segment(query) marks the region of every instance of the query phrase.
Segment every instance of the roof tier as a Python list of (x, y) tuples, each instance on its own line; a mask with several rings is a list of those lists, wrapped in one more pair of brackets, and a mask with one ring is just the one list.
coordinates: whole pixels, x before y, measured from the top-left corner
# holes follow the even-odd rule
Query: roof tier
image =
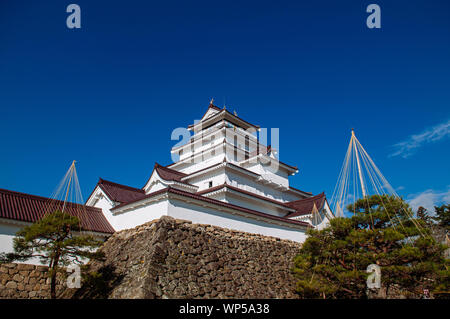
[(136, 199), (145, 195), (145, 192), (141, 189), (136, 188), (120, 184), (105, 180), (100, 178), (97, 184), (106, 194), (111, 200), (115, 202), (124, 203), (132, 201)]
[[(0, 189), (0, 218), (31, 223), (35, 222), (43, 218), (46, 213), (51, 213), (57, 210), (61, 210), (65, 202), (57, 200), (18, 192), (2, 189)], [(64, 211), (71, 215), (79, 218), (83, 230), (109, 234), (114, 233), (114, 229), (108, 222), (103, 214), (101, 209), (90, 206), (67, 202)]]
[(315, 206), (318, 211), (319, 211), (323, 208), (326, 201), (326, 197), (324, 193), (322, 191), (322, 193), (311, 197), (290, 202), (286, 203), (289, 207), (293, 208), (297, 211), (286, 216), (286, 218), (290, 218), (305, 215), (311, 214), (313, 211)]

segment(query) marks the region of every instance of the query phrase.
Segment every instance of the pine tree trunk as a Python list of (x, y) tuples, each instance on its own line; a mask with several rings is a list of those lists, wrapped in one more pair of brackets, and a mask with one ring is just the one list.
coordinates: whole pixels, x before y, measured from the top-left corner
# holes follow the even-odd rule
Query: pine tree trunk
[(52, 269), (51, 279), (50, 286), (51, 289), (50, 290), (51, 299), (56, 299), (56, 277), (58, 264), (60, 256), (60, 252), (58, 248), (51, 270)]

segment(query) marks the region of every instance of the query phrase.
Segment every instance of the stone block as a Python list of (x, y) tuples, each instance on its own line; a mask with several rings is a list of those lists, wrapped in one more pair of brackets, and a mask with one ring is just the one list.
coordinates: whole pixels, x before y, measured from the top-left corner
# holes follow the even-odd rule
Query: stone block
[(17, 289), (17, 283), (13, 281), (10, 281), (6, 283), (5, 287), (9, 289)]

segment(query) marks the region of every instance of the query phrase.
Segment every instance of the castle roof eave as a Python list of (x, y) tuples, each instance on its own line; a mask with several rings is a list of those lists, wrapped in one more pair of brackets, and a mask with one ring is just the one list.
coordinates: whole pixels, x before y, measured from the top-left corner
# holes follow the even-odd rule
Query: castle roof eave
[(212, 125), (213, 125), (219, 121), (226, 118), (232, 122), (237, 122), (234, 124), (241, 126), (249, 128), (252, 127), (258, 130), (259, 130), (261, 126), (252, 124), (233, 114), (227, 110), (225, 109), (221, 109), (220, 111), (213, 115), (199, 122), (194, 124), (190, 124), (188, 127), (189, 130), (195, 130), (196, 127), (201, 126), (204, 128), (206, 128)]
[(286, 203), (289, 206), (295, 209), (297, 211), (294, 213), (292, 213), (286, 216), (286, 218), (291, 218), (311, 214), (315, 206), (318, 211), (323, 210), (325, 203), (329, 204), (328, 203), (324, 192), (319, 194), (311, 197), (290, 202)]
[(238, 193), (243, 194), (249, 197), (251, 197), (255, 199), (265, 201), (275, 205), (288, 211), (292, 212), (292, 213), (296, 211), (295, 209), (289, 206), (285, 203), (280, 201), (256, 194), (233, 186), (225, 183), (226, 184), (217, 185), (217, 186), (206, 189), (196, 193), (202, 195), (214, 192), (225, 188)]
[(95, 193), (98, 187), (112, 202), (121, 203), (128, 202), (145, 194), (143, 190), (129, 186), (117, 183), (100, 178), (99, 178), (98, 182), (85, 202), (85, 206), (89, 202), (90, 202), (92, 197)]
[(111, 234), (115, 231), (104, 215), (101, 208), (70, 202), (64, 202), (60, 200), (19, 192), (4, 189), (0, 189), (0, 215), (1, 220), (13, 222), (33, 223), (41, 219), (47, 214), (65, 208), (64, 212), (79, 218), (82, 231), (89, 231), (94, 233)]
[(310, 228), (312, 226), (306, 222), (289, 219), (282, 217), (271, 215), (236, 205), (224, 202), (193, 193), (187, 192), (176, 188), (169, 187), (156, 191), (145, 196), (145, 197), (130, 203), (126, 203), (116, 206), (110, 210), (115, 214), (121, 213), (121, 212), (134, 209), (135, 206), (141, 206), (146, 205), (144, 201), (149, 200), (160, 195), (170, 194), (174, 194), (178, 195), (182, 197), (188, 198), (208, 203), (214, 206), (219, 206), (230, 209), (235, 210), (265, 219), (271, 220), (288, 225), (294, 225), (306, 228)]
[(187, 174), (177, 171), (161, 165), (157, 163), (155, 163), (152, 173), (145, 184), (142, 188), (142, 191), (146, 189), (152, 177), (155, 173), (159, 176), (160, 179), (166, 182), (169, 182), (178, 183), (184, 186), (195, 190), (199, 188), (198, 187), (182, 180), (183, 177), (187, 176)]
[(291, 172), (291, 174), (295, 174), (299, 172), (299, 170), (297, 166), (292, 166), (285, 163), (275, 158), (262, 154), (258, 154), (245, 160), (239, 163), (245, 164), (246, 162), (250, 162), (249, 163), (256, 158), (259, 162), (259, 158), (263, 157), (268, 160), (275, 160), (284, 168), (289, 172)]

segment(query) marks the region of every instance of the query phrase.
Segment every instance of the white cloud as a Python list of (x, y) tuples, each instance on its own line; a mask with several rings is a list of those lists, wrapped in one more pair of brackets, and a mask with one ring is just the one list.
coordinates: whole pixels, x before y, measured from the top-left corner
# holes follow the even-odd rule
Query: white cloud
[(394, 145), (395, 151), (389, 157), (400, 156), (406, 158), (410, 156), (419, 148), (426, 144), (436, 142), (450, 136), (450, 119), (445, 122), (440, 124), (426, 130), (419, 134), (415, 134), (410, 136), (407, 140), (401, 142)]
[(427, 209), (430, 214), (434, 214), (434, 206), (439, 206), (445, 203), (450, 203), (450, 184), (445, 191), (440, 192), (430, 189), (426, 190), (423, 192), (416, 194), (410, 195), (408, 200), (407, 200), (409, 204), (415, 212), (421, 206)]

